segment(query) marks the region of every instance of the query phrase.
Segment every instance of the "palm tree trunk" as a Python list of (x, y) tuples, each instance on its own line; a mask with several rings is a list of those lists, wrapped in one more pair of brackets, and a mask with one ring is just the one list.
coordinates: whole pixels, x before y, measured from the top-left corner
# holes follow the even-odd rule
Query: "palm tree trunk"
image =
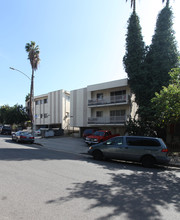
[(31, 127), (33, 130), (33, 107), (34, 103), (32, 102), (34, 102), (33, 97), (34, 83), (34, 69), (32, 69), (31, 83), (30, 94), (30, 113)]

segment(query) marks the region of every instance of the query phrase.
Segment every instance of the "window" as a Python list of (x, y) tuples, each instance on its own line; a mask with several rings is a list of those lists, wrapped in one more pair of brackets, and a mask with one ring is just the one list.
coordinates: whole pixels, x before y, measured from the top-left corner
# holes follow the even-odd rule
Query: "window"
[(103, 111), (96, 111), (96, 117), (102, 117), (103, 115)]
[(127, 140), (127, 144), (133, 146), (161, 146), (159, 141), (155, 139), (145, 138), (140, 138), (128, 137)]
[(40, 114), (40, 118), (43, 118), (43, 114)]
[(103, 93), (97, 93), (97, 98), (98, 100), (102, 100), (103, 98)]
[(39, 105), (40, 104), (40, 100), (38, 100), (34, 102), (36, 103), (34, 104)]
[(44, 99), (44, 104), (48, 103), (47, 102), (47, 99)]
[(96, 133), (95, 131), (93, 135), (96, 136), (104, 136), (105, 133), (102, 131), (96, 131)]
[(126, 119), (126, 111), (124, 110), (113, 110), (111, 111), (110, 112), (110, 123), (124, 123)]
[(112, 96), (117, 96), (122, 95), (126, 95), (126, 90), (122, 90), (118, 91), (114, 91), (109, 94)]
[(122, 145), (123, 143), (123, 138), (121, 137), (114, 137), (116, 138), (112, 138), (105, 143), (108, 145)]
[(111, 102), (115, 103), (119, 102), (117, 103), (121, 102), (125, 102), (126, 100), (126, 90), (123, 90), (119, 91), (114, 91), (110, 93), (110, 98)]
[(125, 116), (125, 110), (113, 110), (111, 111), (110, 112), (110, 116)]
[(43, 104), (43, 100), (40, 100), (40, 104)]
[(120, 137), (115, 139), (115, 143), (118, 145), (122, 145), (123, 143), (123, 139), (124, 138)]
[(44, 115), (44, 118), (47, 118), (48, 116), (48, 114), (46, 112)]

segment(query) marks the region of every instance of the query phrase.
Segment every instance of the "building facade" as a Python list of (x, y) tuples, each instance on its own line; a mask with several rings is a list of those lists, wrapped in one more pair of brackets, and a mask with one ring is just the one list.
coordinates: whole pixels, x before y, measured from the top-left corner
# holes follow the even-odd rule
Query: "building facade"
[(128, 84), (128, 79), (124, 79), (120, 80), (117, 80), (105, 83), (87, 86), (88, 87), (82, 89), (74, 90), (70, 92), (70, 115), (71, 119), (70, 122), (71, 127), (80, 127), (81, 134), (85, 128), (94, 127), (92, 128), (108, 129), (115, 133), (120, 133), (122, 136), (125, 132), (125, 123), (130, 117), (134, 117), (137, 109), (137, 105), (134, 101), (134, 95), (132, 94)]
[(57, 128), (61, 129), (68, 130), (70, 125), (70, 116), (69, 118), (70, 112), (70, 93), (64, 90), (57, 90), (59, 91), (55, 91), (42, 95), (36, 96), (34, 99), (34, 113), (35, 117), (34, 118), (34, 122), (36, 129), (41, 128)]

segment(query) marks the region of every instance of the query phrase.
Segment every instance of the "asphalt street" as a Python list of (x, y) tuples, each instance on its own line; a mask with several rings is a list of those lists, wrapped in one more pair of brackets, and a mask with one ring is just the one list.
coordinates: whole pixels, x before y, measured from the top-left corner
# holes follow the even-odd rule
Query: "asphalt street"
[[(50, 140), (44, 140), (46, 147), (35, 144), (21, 144), (13, 143), (9, 136), (0, 136), (0, 219), (3, 220), (7, 219), (14, 220), (24, 219), (29, 220), (50, 220), (48, 219), (77, 220), (93, 219), (102, 220), (113, 219), (150, 220), (155, 219), (162, 220), (167, 219), (180, 220), (180, 172), (179, 168), (164, 168), (148, 169), (136, 164), (131, 164), (113, 161), (96, 161), (82, 152), (76, 152), (64, 151), (69, 147), (65, 139), (58, 140), (58, 145), (63, 145), (62, 149), (57, 150), (51, 149)], [(87, 148), (80, 139), (71, 139), (69, 142), (75, 146), (82, 143), (82, 149)]]

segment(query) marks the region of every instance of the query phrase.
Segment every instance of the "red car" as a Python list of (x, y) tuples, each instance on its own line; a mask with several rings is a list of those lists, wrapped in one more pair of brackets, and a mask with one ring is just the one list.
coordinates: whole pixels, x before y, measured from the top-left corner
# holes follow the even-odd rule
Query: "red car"
[(107, 130), (100, 130), (93, 133), (93, 134), (86, 137), (85, 142), (89, 145), (93, 144), (97, 144), (101, 142), (103, 142), (113, 137), (118, 136), (120, 135), (118, 134), (112, 135), (111, 131)]

